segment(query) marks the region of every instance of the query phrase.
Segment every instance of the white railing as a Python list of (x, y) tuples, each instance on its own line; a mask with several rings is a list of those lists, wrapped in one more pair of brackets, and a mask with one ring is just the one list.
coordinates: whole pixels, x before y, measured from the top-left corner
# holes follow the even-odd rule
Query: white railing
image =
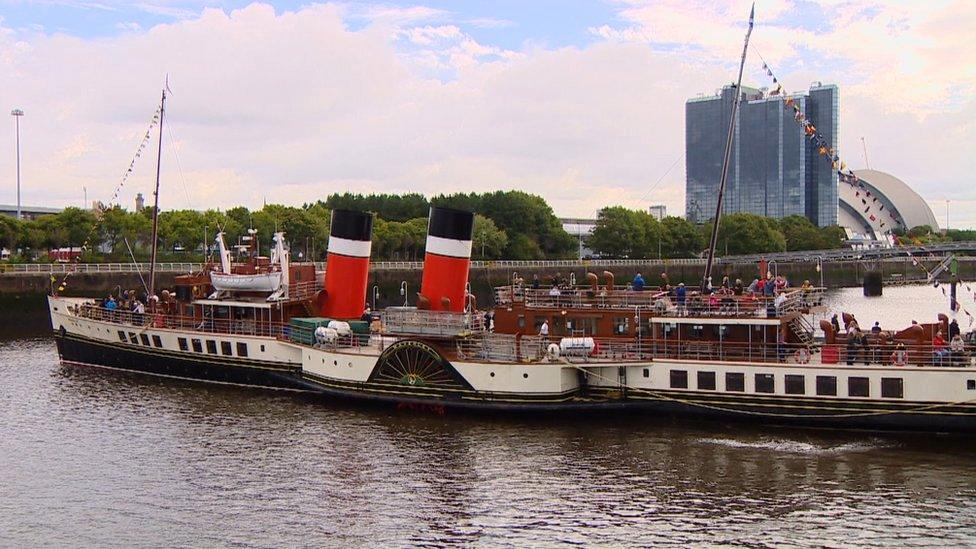
[[(690, 265), (704, 265), (705, 260), (694, 258), (672, 259), (612, 260), (608, 259), (574, 260), (523, 260), (471, 261), (471, 269), (495, 269), (506, 270), (529, 269), (566, 269), (596, 267), (635, 267)], [(116, 272), (120, 273), (149, 272), (149, 263), (39, 263), (17, 264), (0, 263), (0, 273), (35, 273), (54, 274), (70, 272)], [(377, 271), (418, 271), (423, 269), (423, 261), (372, 261), (371, 269)], [(857, 262), (862, 259), (901, 264), (909, 260), (905, 257), (870, 257), (847, 250), (845, 255), (836, 254), (824, 260)], [(157, 263), (157, 272), (174, 272), (185, 273), (199, 271), (204, 266), (200, 263), (188, 262)], [(747, 259), (737, 257), (717, 258), (719, 264), (747, 263), (760, 260), (758, 255)], [(795, 256), (791, 256), (791, 261), (816, 261), (817, 256), (797, 252)], [(325, 271), (326, 262), (314, 262), (317, 271)], [(769, 254), (766, 259), (774, 259), (778, 262), (785, 261), (781, 256)], [(960, 261), (974, 261), (972, 257), (959, 257)], [(894, 248), (889, 255), (901, 253), (899, 248)], [(930, 250), (922, 250), (917, 253), (923, 253)]]
[(392, 307), (384, 310), (381, 317), (384, 331), (389, 334), (446, 337), (455, 337), (484, 331), (484, 319), (483, 314), (466, 312), (462, 313), (422, 310), (411, 308)]

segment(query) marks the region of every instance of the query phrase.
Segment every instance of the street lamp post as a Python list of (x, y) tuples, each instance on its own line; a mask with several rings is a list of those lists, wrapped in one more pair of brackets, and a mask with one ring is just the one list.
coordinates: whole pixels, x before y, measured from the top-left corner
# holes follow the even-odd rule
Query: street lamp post
[(17, 219), (22, 219), (21, 195), (20, 166), (20, 150), (19, 127), (19, 120), (24, 114), (23, 110), (19, 109), (13, 109), (10, 114), (15, 118), (16, 136), (16, 172), (17, 194)]

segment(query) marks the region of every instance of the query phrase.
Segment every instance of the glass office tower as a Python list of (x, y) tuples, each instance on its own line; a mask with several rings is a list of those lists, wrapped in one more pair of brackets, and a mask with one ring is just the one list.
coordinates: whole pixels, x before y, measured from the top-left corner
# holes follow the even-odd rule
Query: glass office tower
[[(723, 213), (746, 212), (776, 218), (803, 214), (818, 226), (837, 224), (837, 176), (828, 159), (819, 155), (815, 147), (804, 135), (802, 126), (793, 119), (793, 110), (784, 108), (785, 96), (767, 96), (762, 90), (742, 87), (743, 96), (735, 129), (723, 209)], [(705, 222), (714, 216), (734, 90), (734, 86), (726, 86), (716, 96), (691, 99), (686, 104), (686, 217), (693, 222)], [(838, 143), (838, 92), (836, 86), (818, 85), (811, 88), (809, 94), (791, 96), (831, 143)]]

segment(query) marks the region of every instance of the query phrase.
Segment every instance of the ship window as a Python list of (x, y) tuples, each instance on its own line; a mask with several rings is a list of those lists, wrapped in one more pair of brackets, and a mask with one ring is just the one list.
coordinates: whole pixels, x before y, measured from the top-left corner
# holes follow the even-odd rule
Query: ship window
[(644, 368), (643, 371), (643, 377), (645, 378), (649, 378), (649, 368)]
[(137, 344), (138, 343), (136, 334), (132, 332), (129, 332), (128, 334), (130, 342), (133, 344)]
[(967, 390), (976, 390), (976, 379), (969, 379), (971, 380), (967, 380)]
[(785, 375), (785, 393), (795, 395), (805, 395), (805, 379), (803, 375)]
[(755, 391), (758, 393), (773, 393), (775, 389), (774, 378), (773, 374), (755, 374)]
[(716, 377), (715, 372), (707, 371), (701, 371), (697, 373), (697, 388), (700, 390), (716, 390)]
[(237, 350), (237, 355), (240, 357), (248, 357), (247, 344), (243, 342), (239, 342), (236, 344)]
[(726, 373), (725, 379), (726, 383), (726, 391), (739, 392), (744, 392), (745, 388), (744, 383), (744, 373)]
[(854, 397), (869, 397), (869, 378), (865, 377), (849, 377), (848, 382), (849, 396)]
[(226, 341), (222, 341), (221, 344), (221, 353), (224, 355), (232, 355), (232, 347), (231, 342)]
[(679, 370), (670, 370), (670, 387), (680, 389), (688, 389), (688, 375), (687, 371)]
[(156, 335), (152, 335), (152, 339), (154, 346), (158, 348), (162, 348), (163, 346), (160, 336)]
[(525, 319), (524, 315), (519, 315), (517, 321), (517, 327), (521, 329), (521, 328), (525, 328)]
[(191, 344), (192, 342), (193, 351), (198, 353), (202, 353), (203, 351), (202, 347), (202, 343), (200, 339), (192, 339)]
[(625, 335), (629, 333), (629, 323), (630, 317), (626, 316), (622, 317), (614, 317), (613, 322), (613, 326), (614, 334), (619, 335)]
[(261, 345), (260, 346), (260, 350), (263, 354), (265, 351), (265, 345), (263, 344)]
[(217, 350), (216, 343), (214, 340), (207, 340), (206, 342), (207, 352), (210, 354), (217, 354)]
[(179, 338), (178, 339), (178, 344), (181, 351), (188, 351), (189, 349), (188, 345), (187, 340), (186, 338), (181, 337)]
[(121, 330), (119, 330), (118, 333), (119, 338), (121, 342), (126, 342), (127, 340), (125, 332)]
[(150, 343), (148, 335), (144, 333), (140, 333), (142, 334), (139, 334), (141, 343), (146, 346), (150, 346)]
[(692, 325), (690, 331), (690, 337), (695, 338), (702, 338), (704, 331), (703, 325)]
[(904, 386), (902, 378), (881, 378), (881, 388), (882, 398), (903, 398), (903, 392)]
[(820, 396), (837, 396), (837, 378), (834, 376), (816, 376), (816, 394)]

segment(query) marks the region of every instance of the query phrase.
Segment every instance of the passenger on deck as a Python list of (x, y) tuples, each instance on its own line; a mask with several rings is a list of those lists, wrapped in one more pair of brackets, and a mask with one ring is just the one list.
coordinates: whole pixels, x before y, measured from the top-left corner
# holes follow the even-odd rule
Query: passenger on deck
[(933, 356), (935, 365), (942, 365), (943, 359), (949, 356), (950, 352), (947, 346), (941, 330), (938, 330), (933, 338), (932, 344), (933, 350)]
[(782, 314), (782, 310), (784, 305), (786, 301), (786, 297), (785, 293), (780, 293), (774, 298), (773, 305), (777, 315)]
[(856, 357), (858, 341), (855, 333), (849, 333), (847, 337), (846, 349), (847, 351), (847, 365), (853, 365)]
[(786, 279), (780, 275), (776, 275), (774, 282), (774, 288), (776, 292), (781, 292), (788, 287), (788, 283)]
[(737, 278), (732, 288), (733, 294), (737, 296), (741, 296), (744, 291), (743, 283), (741, 278)]
[(633, 291), (643, 291), (645, 285), (645, 281), (642, 276), (639, 271), (633, 279)]
[(544, 320), (540, 328), (539, 335), (541, 336), (542, 342), (543, 347), (547, 345), (549, 341), (549, 327), (548, 320)]
[(687, 290), (683, 282), (681, 284), (680, 282), (676, 291), (676, 300), (679, 314), (684, 314), (686, 311), (685, 304), (686, 306), (686, 300)]
[(669, 282), (669, 278), (666, 272), (662, 272), (660, 276), (661, 280), (661, 288), (665, 291), (671, 293), (672, 288)]
[(748, 293), (753, 294), (757, 293), (757, 291), (761, 293), (760, 280), (755, 277), (746, 290)]
[(548, 295), (551, 297), (559, 297), (561, 294), (561, 292), (558, 286), (559, 285), (553, 285), (551, 289), (549, 290)]
[(729, 289), (730, 287), (730, 280), (728, 276), (723, 276), (723, 277), (721, 285), (721, 288), (725, 289)]
[(965, 366), (965, 344), (960, 334), (956, 334), (950, 341), (950, 350), (952, 358), (952, 364), (955, 366)]
[(360, 320), (366, 322), (371, 322), (372, 320), (372, 315), (370, 307), (366, 306)]
[(834, 330), (835, 335), (840, 333), (840, 326), (838, 318), (838, 316), (835, 312), (832, 317), (830, 322)]
[(812, 285), (808, 279), (805, 279), (800, 288), (801, 290), (808, 291), (813, 289)]
[(879, 334), (883, 331), (882, 330), (878, 321), (876, 321), (871, 329), (872, 334)]
[(948, 330), (948, 335), (950, 342), (957, 336), (961, 335), (961, 331), (956, 319), (954, 319), (949, 323)]
[(768, 297), (772, 297), (775, 291), (775, 282), (772, 278), (772, 275), (770, 274), (765, 281), (763, 285), (763, 294)]
[(532, 285), (532, 289), (536, 290), (540, 289), (540, 281), (537, 274), (533, 274)]
[(118, 304), (112, 295), (109, 295), (105, 303), (105, 309), (112, 311), (117, 310)]
[(871, 359), (870, 340), (868, 334), (859, 331), (859, 342), (861, 347), (862, 353), (862, 359), (864, 364), (867, 365), (870, 363)]

